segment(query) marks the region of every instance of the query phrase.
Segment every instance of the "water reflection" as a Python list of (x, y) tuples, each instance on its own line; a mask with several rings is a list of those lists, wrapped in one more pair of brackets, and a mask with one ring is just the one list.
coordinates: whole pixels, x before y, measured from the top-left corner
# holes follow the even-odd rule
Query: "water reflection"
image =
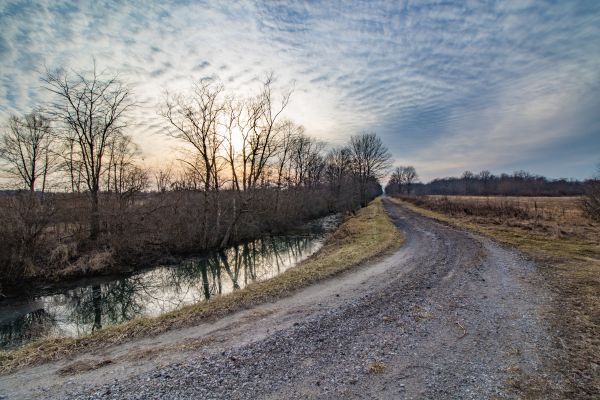
[(176, 266), (162, 266), (131, 276), (106, 282), (99, 282), (54, 294), (21, 301), (6, 301), (0, 304), (0, 347), (14, 347), (41, 337), (54, 336), (77, 336), (92, 332), (106, 326), (123, 322), (139, 316), (156, 316), (185, 305), (204, 300), (242, 288), (252, 282), (268, 279), (284, 271), (315, 252), (321, 247), (326, 232), (334, 226), (332, 217), (320, 220), (316, 230), (314, 225), (309, 233), (297, 236), (269, 237), (232, 247), (226, 250), (212, 253), (205, 257), (189, 259)]

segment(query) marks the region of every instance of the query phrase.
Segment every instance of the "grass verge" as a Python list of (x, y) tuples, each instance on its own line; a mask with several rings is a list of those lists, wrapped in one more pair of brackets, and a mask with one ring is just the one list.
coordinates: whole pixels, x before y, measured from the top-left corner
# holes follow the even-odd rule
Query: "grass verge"
[(139, 318), (120, 325), (111, 326), (84, 337), (76, 338), (55, 338), (43, 339), (14, 350), (0, 352), (0, 373), (8, 373), (22, 367), (60, 359), (82, 352), (91, 351), (132, 340), (139, 337), (154, 335), (173, 329), (193, 325), (207, 318), (222, 316), (232, 312), (244, 309), (288, 295), (293, 291), (342, 272), (400, 246), (403, 240), (403, 236), (390, 221), (382, 206), (381, 199), (377, 199), (341, 224), (318, 252), (300, 264), (269, 280), (252, 284), (241, 290), (209, 301), (191, 305), (155, 318)]
[[(562, 395), (566, 398), (600, 398), (600, 242), (579, 237), (562, 237), (546, 233), (535, 233), (517, 226), (479, 219), (475, 222), (467, 217), (450, 216), (415, 205), (409, 202), (393, 198), (393, 201), (429, 218), (491, 237), (498, 242), (515, 247), (535, 259), (541, 273), (554, 294), (553, 304), (547, 317), (557, 339), (556, 345), (564, 349), (564, 357), (555, 361), (555, 367), (567, 377), (569, 386)], [(544, 398), (546, 388), (543, 382), (526, 381), (517, 383), (517, 387), (526, 398)]]

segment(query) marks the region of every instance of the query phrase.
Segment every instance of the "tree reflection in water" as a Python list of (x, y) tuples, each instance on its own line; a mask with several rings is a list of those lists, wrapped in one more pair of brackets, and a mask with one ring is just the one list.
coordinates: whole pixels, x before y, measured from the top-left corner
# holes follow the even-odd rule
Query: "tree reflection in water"
[(154, 268), (131, 276), (104, 283), (100, 282), (48, 296), (37, 297), (26, 304), (35, 311), (19, 313), (18, 307), (9, 303), (0, 303), (0, 314), (19, 316), (0, 321), (0, 346), (13, 347), (41, 337), (58, 335), (75, 336), (90, 333), (107, 326), (120, 323), (141, 316), (156, 316), (183, 306), (237, 290), (253, 282), (268, 279), (284, 271), (315, 252), (322, 245), (324, 231), (302, 236), (269, 237), (245, 243), (198, 258), (189, 259), (178, 265)]
[(0, 347), (5, 348), (18, 346), (41, 337), (50, 335), (55, 323), (54, 316), (50, 314), (44, 309), (40, 308), (20, 316), (7, 322), (3, 322), (0, 326)]

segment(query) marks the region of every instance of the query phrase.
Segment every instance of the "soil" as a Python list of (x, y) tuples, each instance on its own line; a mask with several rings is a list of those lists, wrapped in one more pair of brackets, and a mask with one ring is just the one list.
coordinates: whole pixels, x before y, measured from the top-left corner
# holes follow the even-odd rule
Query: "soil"
[(147, 399), (229, 398), (233, 399), (326, 398), (437, 398), (564, 398), (565, 378), (556, 363), (563, 351), (546, 320), (552, 298), (533, 262), (515, 250), (503, 247), (488, 239), (435, 222), (384, 199), (384, 205), (395, 225), (406, 234), (406, 240), (401, 249), (379, 261), (370, 263), (298, 291), (285, 298), (192, 327), (173, 331), (65, 360), (22, 369), (0, 378), (0, 398)]

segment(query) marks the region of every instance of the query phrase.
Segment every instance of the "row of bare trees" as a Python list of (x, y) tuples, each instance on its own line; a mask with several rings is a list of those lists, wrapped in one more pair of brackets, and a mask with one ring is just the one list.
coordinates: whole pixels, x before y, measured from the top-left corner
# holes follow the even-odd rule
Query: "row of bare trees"
[(392, 173), (386, 187), (386, 193), (393, 194), (436, 195), (476, 195), (519, 196), (579, 196), (587, 194), (597, 183), (599, 177), (583, 181), (570, 179), (552, 179), (522, 171), (517, 171), (511, 174), (503, 173), (499, 175), (495, 175), (486, 170), (476, 173), (466, 171), (459, 177), (438, 178), (426, 183), (418, 182), (418, 175), (413, 167), (398, 167)]
[[(377, 180), (389, 169), (390, 154), (375, 133), (352, 136), (346, 146), (328, 149), (326, 144), (306, 134), (303, 127), (283, 117), (293, 92), (288, 89), (276, 90), (274, 75), (267, 75), (254, 94), (242, 97), (229, 93), (218, 79), (204, 79), (194, 83), (188, 92), (166, 93), (159, 112), (168, 126), (163, 132), (183, 145), (176, 164), (153, 167), (153, 173), (142, 167), (140, 151), (129, 134), (132, 126), (131, 112), (136, 104), (129, 88), (115, 75), (98, 72), (95, 66), (88, 74), (62, 70), (47, 73), (43, 78), (46, 90), (52, 95), (50, 102), (22, 117), (12, 116), (0, 140), (0, 167), (14, 188), (27, 189), (27, 193), (0, 196), (3, 212), (13, 222), (3, 228), (14, 240), (0, 250), (0, 262), (12, 266), (38, 263), (57, 246), (73, 241), (78, 249), (110, 249), (117, 253), (142, 253), (149, 247), (166, 251), (196, 251), (219, 247), (269, 231), (276, 231), (300, 220), (329, 212), (353, 210), (369, 201), (382, 190)], [(27, 221), (14, 215), (28, 215)], [(157, 191), (147, 192), (153, 185)]]
[[(428, 183), (419, 183), (417, 173), (413, 167), (397, 167), (391, 175), (385, 189), (386, 193), (392, 195), (410, 195), (423, 196), (430, 195), (515, 196), (581, 196), (581, 210), (591, 220), (600, 222), (600, 165), (597, 166), (598, 172), (595, 178), (582, 181), (562, 179), (548, 179), (542, 176), (531, 174), (525, 171), (517, 171), (512, 174), (505, 174), (495, 175), (486, 170), (476, 174), (466, 170), (460, 177), (451, 177), (439, 179), (435, 179)], [(460, 209), (460, 205), (453, 204)], [(509, 213), (513, 213), (512, 209)]]
[(417, 182), (419, 178), (417, 173), (414, 167), (410, 166), (401, 166), (395, 168), (390, 177), (387, 184), (385, 189), (386, 193), (391, 195), (396, 194), (411, 194), (412, 186)]
[[(271, 188), (279, 193), (282, 189), (299, 188), (314, 189), (326, 184), (337, 190), (337, 196), (341, 195), (340, 186), (356, 184), (360, 203), (364, 205), (369, 199), (369, 185), (382, 175), (389, 166), (390, 153), (374, 134), (366, 134), (352, 137), (349, 146), (323, 153), (324, 144), (306, 135), (303, 127), (281, 117), (289, 102), (291, 91), (285, 91), (277, 95), (273, 88), (273, 75), (264, 80), (258, 93), (245, 99), (226, 95), (222, 84), (213, 80), (202, 80), (194, 85), (189, 93), (168, 94), (161, 113), (171, 126), (168, 135), (184, 143), (190, 149), (187, 159), (182, 160), (186, 167), (186, 178), (197, 188), (198, 183), (204, 194), (204, 210), (208, 210), (211, 190), (217, 194), (217, 213), (221, 212), (218, 194), (224, 187), (234, 193), (233, 217), (220, 245), (227, 246), (232, 232), (255, 197), (251, 194), (257, 189)], [(276, 214), (280, 211), (280, 196), (277, 194), (273, 210)], [(166, 174), (161, 172), (159, 178), (163, 187)], [(209, 239), (207, 230), (204, 234), (203, 244)], [(209, 229), (206, 216), (204, 226)]]
[(46, 88), (52, 95), (52, 101), (40, 109), (22, 116), (12, 116), (9, 121), (9, 128), (4, 132), (0, 146), (0, 158), (2, 169), (15, 187), (28, 189), (32, 193), (38, 191), (43, 194), (49, 187), (50, 176), (60, 178), (53, 183), (54, 187), (66, 186), (71, 192), (86, 192), (90, 207), (89, 238), (96, 239), (100, 230), (99, 211), (99, 193), (104, 189), (121, 194), (145, 188), (148, 180), (145, 172), (138, 167), (134, 160), (136, 149), (130, 137), (125, 134), (128, 123), (128, 112), (134, 105), (128, 88), (115, 76), (107, 77), (97, 71), (95, 66), (87, 75), (60, 70), (48, 73), (42, 78)]

